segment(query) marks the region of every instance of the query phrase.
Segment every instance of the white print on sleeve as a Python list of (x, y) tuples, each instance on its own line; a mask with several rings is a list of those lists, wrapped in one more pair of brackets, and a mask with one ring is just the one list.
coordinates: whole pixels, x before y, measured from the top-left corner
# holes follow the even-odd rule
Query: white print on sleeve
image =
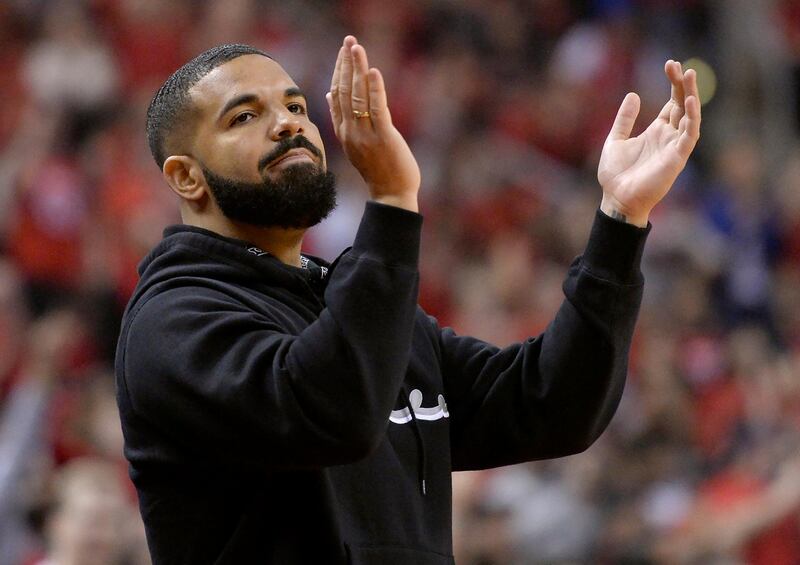
[(433, 407), (422, 407), (423, 396), (421, 391), (417, 389), (413, 389), (409, 395), (409, 406), (400, 410), (393, 410), (389, 418), (391, 422), (398, 424), (406, 424), (412, 420), (411, 410), (413, 410), (414, 417), (418, 420), (433, 421), (443, 418), (449, 418), (449, 414), (445, 400), (442, 394), (437, 396), (438, 405)]

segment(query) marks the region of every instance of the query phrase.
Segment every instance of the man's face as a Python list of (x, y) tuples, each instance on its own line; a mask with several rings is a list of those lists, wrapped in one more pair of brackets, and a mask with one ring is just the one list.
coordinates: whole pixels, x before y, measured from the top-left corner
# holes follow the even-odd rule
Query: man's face
[(212, 195), (224, 215), (233, 220), (261, 226), (278, 226), (288, 228), (304, 228), (316, 224), (335, 207), (334, 176), (327, 172), (324, 150), (319, 131), (308, 117), (306, 100), (295, 83), (275, 61), (259, 55), (244, 55), (217, 67), (197, 83), (189, 92), (195, 107), (196, 135), (192, 142), (192, 154), (200, 163)]

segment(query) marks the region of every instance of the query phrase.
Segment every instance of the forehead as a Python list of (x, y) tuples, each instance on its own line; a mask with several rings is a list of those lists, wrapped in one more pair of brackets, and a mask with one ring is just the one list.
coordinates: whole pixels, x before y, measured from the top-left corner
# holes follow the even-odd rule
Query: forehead
[(277, 62), (262, 55), (249, 54), (238, 57), (215, 68), (197, 82), (188, 92), (196, 108), (202, 112), (217, 111), (231, 98), (244, 94), (254, 94), (268, 98), (272, 96), (282, 96), (287, 89), (298, 86)]

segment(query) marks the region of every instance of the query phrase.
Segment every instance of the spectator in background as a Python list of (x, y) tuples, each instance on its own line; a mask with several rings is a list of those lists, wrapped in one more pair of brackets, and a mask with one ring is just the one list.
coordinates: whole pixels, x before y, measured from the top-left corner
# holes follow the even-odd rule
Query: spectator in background
[(41, 39), (28, 51), (23, 70), (29, 90), (37, 105), (47, 108), (55, 108), (63, 113), (70, 112), (73, 118), (95, 113), (110, 105), (119, 81), (117, 65), (108, 47), (99, 35), (90, 17), (87, 6), (80, 2), (65, 0), (55, 0), (44, 7)]
[(14, 315), (7, 311), (17, 309), (21, 301), (15, 278), (7, 266), (0, 265), (0, 320), (0, 333), (5, 334), (5, 339), (0, 340), (0, 347), (16, 342), (19, 349), (3, 359), (13, 360), (0, 375), (0, 384), (5, 393), (0, 396), (0, 516), (5, 517), (0, 522), (0, 555), (18, 556), (32, 540), (27, 539), (24, 521), (26, 505), (31, 504), (30, 493), (24, 487), (27, 474), (37, 474), (41, 448), (45, 445), (49, 403), (55, 383), (65, 370), (68, 356), (75, 340), (78, 321), (74, 312), (66, 311), (54, 312), (32, 324), (28, 330), (20, 320), (14, 321)]
[(704, 216), (713, 233), (723, 241), (723, 258), (716, 297), (727, 324), (734, 326), (756, 320), (771, 328), (770, 296), (771, 292), (770, 269), (777, 251), (777, 239), (778, 218), (765, 183), (763, 156), (757, 144), (751, 139), (744, 137), (726, 143), (719, 152), (717, 165), (720, 182), (709, 189), (703, 201)]
[(52, 504), (47, 513), (45, 525), (46, 557), (34, 562), (34, 565), (124, 565), (135, 541), (135, 532), (131, 518), (131, 508), (123, 494), (122, 479), (118, 468), (100, 460), (90, 459), (75, 459), (60, 469), (53, 479), (52, 494)]
[[(596, 0), (393, 0), (294, 1), (238, 0), (228, 14), (227, 3), (203, 0), (9, 0), (0, 2), (0, 312), (0, 422), (37, 387), (20, 371), (38, 317), (63, 304), (77, 304), (85, 359), (51, 381), (30, 419), (37, 441), (24, 445), (14, 462), (0, 454), (0, 468), (14, 467), (11, 494), (0, 508), (0, 564), (20, 565), (4, 542), (31, 547), (42, 542), (25, 519), (38, 505), (38, 481), (78, 456), (113, 456), (116, 430), (103, 422), (108, 369), (122, 308), (136, 282), (135, 265), (174, 218), (160, 216), (172, 206), (139, 132), (152, 91), (183, 61), (222, 39), (248, 40), (273, 52), (320, 101), (329, 80), (327, 55), (345, 27), (375, 45), (374, 62), (386, 70), (394, 119), (416, 153), (423, 173), (422, 206), (425, 216), (420, 303), (444, 324), (500, 342), (514, 338), (514, 327), (486, 324), (482, 311), (502, 308), (511, 293), (530, 307), (503, 314), (516, 325), (538, 328), (554, 313), (564, 268), (581, 249), (594, 206), (593, 178), (602, 136), (619, 99), (629, 88), (657, 100), (662, 77), (647, 72), (654, 59), (701, 57), (710, 64), (724, 88), (704, 107), (705, 132), (694, 162), (659, 209), (644, 266), (647, 283), (625, 396), (605, 439), (588, 452), (557, 467), (533, 463), (520, 470), (455, 476), (454, 513), (468, 544), (456, 544), (458, 565), (543, 561), (536, 545), (512, 544), (511, 527), (528, 507), (496, 504), (509, 483), (528, 493), (565, 492), (600, 520), (598, 529), (584, 528), (588, 562), (654, 561), (678, 558), (661, 545), (681, 546), (709, 517), (724, 537), (726, 509), (713, 516), (701, 508), (729, 496), (736, 514), (760, 516), (765, 528), (736, 528), (738, 541), (720, 553), (686, 550), (680, 556), (758, 563), (747, 545), (774, 526), (790, 541), (800, 539), (800, 509), (788, 508), (783, 516), (761, 512), (759, 502), (787, 464), (778, 446), (800, 435), (800, 104), (800, 11), (797, 0), (770, 2), (683, 0), (644, 2)], [(329, 129), (321, 129), (331, 166), (340, 172), (340, 207), (324, 225), (309, 233), (307, 252), (329, 258), (351, 242), (363, 203)], [(772, 210), (755, 230), (753, 216), (737, 213), (731, 179), (752, 162), (760, 210)], [(748, 399), (757, 397), (779, 421), (784, 433), (758, 433), (745, 440), (742, 430), (765, 427)], [(744, 335), (765, 337), (769, 346), (747, 360), (733, 357)], [(574, 491), (569, 466), (612, 469)], [(800, 551), (772, 555), (768, 565), (800, 563)], [(556, 513), (535, 523), (544, 531), (562, 516)], [(749, 467), (733, 463), (741, 458), (772, 461)], [(500, 240), (511, 242), (515, 254), (497, 253)], [(324, 103), (309, 109), (315, 119), (327, 112)], [(534, 204), (529, 210), (507, 205), (523, 199)], [(24, 438), (28, 432), (14, 424), (12, 436)], [(766, 401), (777, 388), (780, 402)], [(643, 106), (643, 118), (658, 110)], [(750, 325), (738, 332), (735, 319)]]

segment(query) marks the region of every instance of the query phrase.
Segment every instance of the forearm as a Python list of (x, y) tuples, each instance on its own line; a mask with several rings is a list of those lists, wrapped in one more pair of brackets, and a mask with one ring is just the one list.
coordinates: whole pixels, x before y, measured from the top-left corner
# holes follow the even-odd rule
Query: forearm
[(470, 410), (453, 414), (454, 465), (460, 469), (502, 465), (534, 459), (563, 456), (581, 451), (593, 442), (606, 426), (617, 406), (625, 380), (629, 347), (642, 292), (642, 280), (639, 263), (646, 232), (598, 214), (586, 252), (571, 268), (564, 285), (566, 300), (542, 336), (502, 350), (464, 338), (454, 338), (444, 333), (443, 349), (453, 394), (461, 395)]
[(298, 317), (285, 306), (261, 310), (218, 290), (201, 286), (173, 288), (157, 295), (138, 311), (130, 325), (126, 351), (118, 357), (124, 377), (120, 390), (130, 401), (130, 410), (194, 453), (216, 461), (227, 460), (264, 467), (323, 466), (350, 462), (366, 455), (381, 439), (408, 363), (418, 284), (417, 266), (421, 217), (401, 210), (369, 203), (352, 249), (333, 267), (325, 296), (327, 305), (306, 328), (285, 322)]
[[(289, 353), (290, 366), (298, 367), (298, 381), (295, 390), (308, 392), (307, 402), (313, 406), (316, 414), (345, 429), (352, 426), (355, 435), (367, 433), (375, 440), (381, 437), (403, 381), (408, 363), (418, 292), (418, 265), (421, 216), (393, 207), (369, 203), (352, 249), (341, 259), (333, 274), (325, 294), (327, 308), (319, 321), (330, 318), (336, 325), (326, 329), (322, 324), (308, 329), (309, 335), (301, 335)], [(329, 399), (340, 399), (352, 405), (359, 416), (343, 415), (341, 405)], [(337, 349), (324, 348), (326, 334), (333, 334), (340, 345)], [(332, 371), (339, 378), (331, 378)]]
[[(589, 446), (606, 427), (616, 409), (625, 383), (630, 345), (643, 291), (643, 278), (640, 271), (640, 262), (647, 231), (605, 217), (598, 212), (584, 255), (574, 263), (563, 286), (566, 300), (553, 322), (544, 335), (539, 367), (541, 381), (535, 388), (549, 391), (549, 402), (554, 408), (555, 420), (551, 436), (566, 439), (579, 451)], [(559, 448), (557, 439), (552, 449)]]

